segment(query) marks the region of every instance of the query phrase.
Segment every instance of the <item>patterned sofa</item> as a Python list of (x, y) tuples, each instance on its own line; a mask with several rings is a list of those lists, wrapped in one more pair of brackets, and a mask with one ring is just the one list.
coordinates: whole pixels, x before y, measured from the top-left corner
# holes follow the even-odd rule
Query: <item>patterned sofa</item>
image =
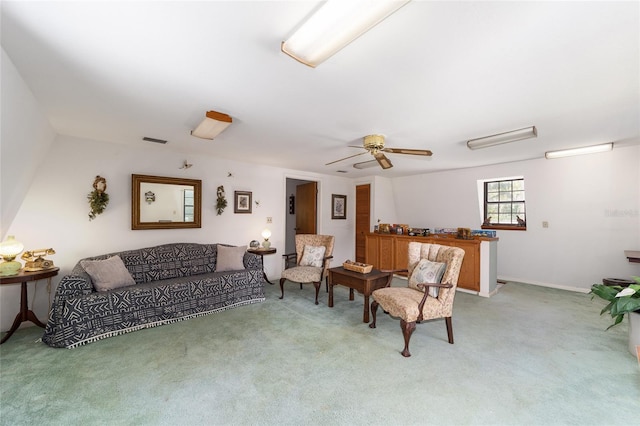
[[(238, 268), (239, 262), (246, 269), (217, 271), (218, 252), (218, 244), (175, 243), (97, 256), (79, 261), (69, 275), (63, 277), (58, 286), (42, 341), (50, 346), (71, 348), (105, 338), (137, 330), (175, 322), (265, 300), (261, 257), (247, 252), (241, 246), (236, 264), (231, 268)], [(111, 259), (117, 254), (136, 284), (105, 291), (97, 291), (91, 277), (82, 265), (90, 261)], [(221, 244), (225, 249), (223, 253), (227, 259), (227, 253), (232, 246)]]

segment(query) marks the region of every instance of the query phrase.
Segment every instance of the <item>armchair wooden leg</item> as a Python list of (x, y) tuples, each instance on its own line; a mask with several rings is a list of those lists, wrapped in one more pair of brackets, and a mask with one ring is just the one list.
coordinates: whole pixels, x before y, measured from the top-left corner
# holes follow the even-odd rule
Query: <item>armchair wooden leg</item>
[(409, 351), (409, 342), (412, 334), (416, 326), (416, 322), (407, 322), (401, 318), (400, 323), (403, 334), (405, 345), (403, 351), (400, 353), (405, 357), (410, 357), (411, 355)]
[(317, 282), (313, 282), (313, 284), (315, 288), (315, 304), (318, 305), (318, 297), (319, 291), (321, 284), (321, 282), (319, 281)]
[(369, 325), (369, 328), (376, 328), (376, 319), (377, 309), (379, 305), (379, 303), (375, 300), (374, 299), (371, 303), (370, 311), (371, 310), (372, 321)]
[(449, 343), (452, 344), (454, 343), (453, 333), (452, 326), (452, 318), (450, 317), (445, 317), (446, 327), (447, 328), (448, 340)]
[(281, 295), (279, 299), (283, 299), (284, 293), (284, 286), (283, 288), (284, 283), (286, 280), (285, 278), (281, 278), (280, 281), (280, 283)]

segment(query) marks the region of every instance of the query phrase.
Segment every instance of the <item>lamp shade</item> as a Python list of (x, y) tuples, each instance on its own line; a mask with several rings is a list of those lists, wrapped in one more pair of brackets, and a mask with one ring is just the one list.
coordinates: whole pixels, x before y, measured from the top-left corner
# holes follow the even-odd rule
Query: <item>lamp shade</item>
[(13, 235), (9, 235), (4, 242), (0, 243), (0, 255), (4, 261), (0, 265), (0, 276), (9, 276), (18, 274), (19, 271), (22, 266), (20, 262), (14, 260), (16, 256), (22, 252), (24, 248), (23, 244), (17, 241)]
[(5, 241), (0, 244), (0, 255), (4, 260), (9, 261), (13, 260), (16, 256), (22, 252), (24, 248), (23, 244), (16, 240), (13, 235), (9, 235)]
[(272, 236), (271, 231), (268, 229), (264, 229), (261, 234), (264, 239), (267, 240)]

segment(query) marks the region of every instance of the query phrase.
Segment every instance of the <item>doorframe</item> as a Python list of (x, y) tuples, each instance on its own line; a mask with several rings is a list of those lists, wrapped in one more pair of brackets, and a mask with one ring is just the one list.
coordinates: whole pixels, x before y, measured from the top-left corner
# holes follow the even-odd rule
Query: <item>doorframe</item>
[(289, 173), (285, 173), (283, 181), (283, 191), (285, 195), (282, 205), (284, 212), (283, 217), (285, 217), (285, 222), (283, 225), (283, 229), (284, 235), (281, 240), (285, 242), (284, 254), (288, 252), (286, 245), (287, 241), (287, 222), (289, 218), (288, 207), (288, 198), (290, 194), (287, 193), (287, 182), (289, 179), (309, 182), (316, 182), (317, 186), (316, 203), (316, 225), (317, 233), (321, 235), (323, 228), (323, 222), (321, 213), (323, 210), (322, 199), (323, 201), (322, 192), (322, 179), (317, 176), (312, 176), (301, 174)]

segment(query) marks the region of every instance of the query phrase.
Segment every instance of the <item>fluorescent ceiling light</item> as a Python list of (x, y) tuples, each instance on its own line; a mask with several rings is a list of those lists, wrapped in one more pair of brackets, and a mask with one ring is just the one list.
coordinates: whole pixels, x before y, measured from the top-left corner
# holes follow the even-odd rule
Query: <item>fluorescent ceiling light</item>
[(371, 161), (361, 162), (353, 164), (353, 167), (357, 169), (364, 169), (368, 168), (377, 167), (378, 165), (378, 161), (376, 160), (369, 160)]
[(319, 9), (287, 40), (281, 43), (281, 50), (288, 55), (300, 62), (314, 68), (406, 4), (409, 0), (398, 1), (380, 0), (357, 1), (329, 0)]
[(191, 135), (204, 139), (212, 140), (227, 128), (232, 123), (232, 119), (229, 115), (214, 111), (208, 111), (205, 117), (195, 130), (192, 130)]
[(613, 143), (606, 143), (604, 144), (594, 145), (585, 147), (570, 149), (554, 151), (549, 151), (545, 153), (545, 158), (550, 159), (560, 158), (570, 156), (587, 154), (605, 152), (613, 150)]
[(524, 128), (512, 131), (501, 133), (479, 138), (469, 140), (467, 143), (468, 148), (473, 150), (497, 145), (537, 137), (537, 128), (534, 126)]

